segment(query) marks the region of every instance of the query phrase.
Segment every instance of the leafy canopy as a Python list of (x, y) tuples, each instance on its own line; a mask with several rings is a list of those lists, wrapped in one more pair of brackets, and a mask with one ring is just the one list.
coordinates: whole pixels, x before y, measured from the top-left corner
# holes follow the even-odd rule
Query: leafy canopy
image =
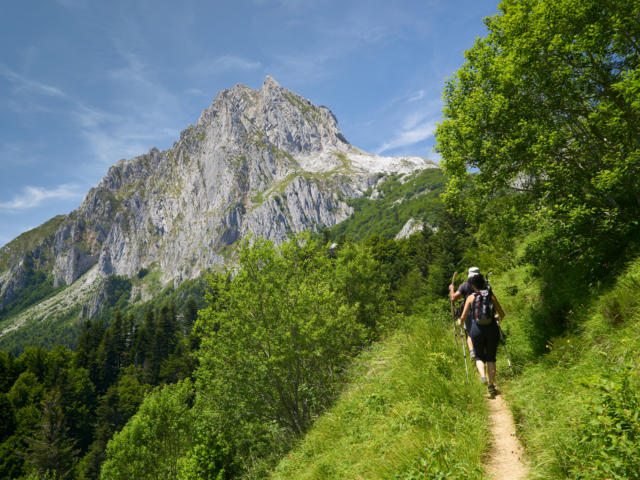
[[(229, 445), (238, 462), (245, 463), (245, 468), (255, 468), (256, 459), (264, 457), (265, 453), (288, 448), (295, 437), (307, 430), (315, 418), (336, 396), (343, 372), (353, 357), (375, 335), (379, 321), (386, 315), (384, 278), (368, 249), (346, 244), (337, 252), (322, 248), (306, 235), (277, 247), (258, 237), (240, 246), (238, 270), (212, 276), (209, 307), (201, 311), (196, 327), (203, 339), (198, 353), (200, 366), (196, 375), (198, 424), (206, 424), (212, 436), (220, 434), (226, 438), (206, 440), (210, 444)], [(197, 466), (217, 462), (203, 457), (193, 461)]]
[(551, 233), (545, 240), (547, 249), (564, 261), (601, 260), (615, 254), (639, 228), (640, 188), (640, 3), (634, 0), (504, 0), (499, 6), (500, 14), (485, 20), (490, 33), (466, 53), (466, 62), (444, 89), (444, 120), (437, 128), (437, 139), (444, 169), (450, 176), (446, 198), (449, 203), (473, 216), (488, 199), (505, 196), (509, 201), (500, 203), (500, 211), (490, 213), (503, 221), (516, 222), (522, 226), (545, 225)]

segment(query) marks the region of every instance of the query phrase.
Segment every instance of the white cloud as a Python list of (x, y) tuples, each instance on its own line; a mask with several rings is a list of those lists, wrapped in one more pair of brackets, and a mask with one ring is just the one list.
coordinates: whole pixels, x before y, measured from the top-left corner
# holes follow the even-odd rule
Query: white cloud
[(426, 94), (425, 90), (421, 89), (414, 95), (408, 99), (408, 101), (409, 103), (417, 101), (424, 99)]
[(433, 136), (436, 126), (436, 121), (429, 121), (420, 124), (411, 129), (399, 132), (394, 138), (382, 144), (382, 146), (375, 153), (380, 154), (386, 151), (402, 147), (410, 146), (425, 140)]
[(261, 62), (234, 55), (224, 55), (211, 60), (205, 60), (198, 63), (194, 68), (195, 71), (200, 74), (217, 74), (232, 71), (244, 71), (255, 70), (261, 68), (262, 64)]
[(64, 184), (52, 189), (28, 186), (24, 187), (22, 192), (9, 201), (5, 202), (0, 202), (0, 209), (7, 210), (24, 210), (40, 206), (44, 202), (48, 200), (73, 199), (81, 198), (83, 194), (78, 191), (78, 185), (70, 184)]
[(434, 114), (426, 109), (423, 110), (418, 110), (414, 112), (408, 114), (405, 118), (403, 122), (403, 130), (411, 130), (420, 124), (423, 123), (426, 118), (430, 117), (432, 118)]

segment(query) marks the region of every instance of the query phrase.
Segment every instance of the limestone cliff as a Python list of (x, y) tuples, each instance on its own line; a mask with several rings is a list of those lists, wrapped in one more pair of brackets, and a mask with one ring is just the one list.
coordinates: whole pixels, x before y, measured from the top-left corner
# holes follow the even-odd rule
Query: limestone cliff
[(11, 303), (24, 285), (22, 264), (27, 255), (36, 260), (36, 267), (53, 276), (54, 285), (70, 284), (94, 266), (99, 276), (115, 274), (133, 277), (143, 268), (159, 272), (160, 284), (197, 277), (204, 270), (228, 261), (228, 247), (249, 234), (281, 242), (291, 234), (333, 225), (347, 218), (351, 212), (347, 199), (361, 195), (384, 174), (434, 167), (428, 160), (416, 157), (393, 158), (370, 155), (351, 146), (339, 129), (335, 116), (325, 107), (319, 107), (281, 86), (268, 76), (259, 91), (240, 85), (220, 92), (194, 125), (185, 129), (171, 148), (163, 152), (153, 148), (147, 154), (117, 162), (95, 188), (89, 191), (78, 209), (57, 221), (55, 231), (25, 246), (15, 240), (0, 250), (0, 307)]

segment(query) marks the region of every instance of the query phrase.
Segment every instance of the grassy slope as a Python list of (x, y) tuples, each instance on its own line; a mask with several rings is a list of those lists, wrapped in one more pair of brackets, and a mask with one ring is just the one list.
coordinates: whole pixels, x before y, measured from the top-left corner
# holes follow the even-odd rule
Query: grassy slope
[[(59, 226), (68, 217), (65, 215), (58, 215), (39, 226), (20, 235), (0, 249), (0, 273), (2, 273), (10, 268), (19, 261), (23, 254), (31, 251), (47, 239), (52, 238)], [(52, 253), (47, 251), (47, 254)]]
[[(492, 285), (508, 314), (502, 325), (508, 336), (508, 347), (515, 374), (509, 371), (502, 346), (498, 358), (498, 382), (513, 411), (518, 431), (533, 469), (532, 478), (549, 479), (569, 479), (640, 478), (637, 466), (637, 454), (640, 443), (640, 341), (636, 324), (640, 317), (640, 258), (629, 265), (613, 286), (594, 291), (587, 299), (588, 304), (574, 308), (565, 318), (568, 332), (551, 338), (545, 333), (552, 331), (551, 307), (542, 303), (542, 282), (532, 275), (531, 265), (518, 266), (492, 278)], [(320, 479), (341, 478), (365, 479), (480, 478), (481, 458), (487, 446), (485, 410), (481, 400), (483, 391), (475, 377), (468, 388), (460, 381), (464, 372), (461, 354), (455, 348), (446, 314), (432, 314), (425, 317), (413, 317), (393, 335), (362, 356), (345, 392), (330, 411), (318, 419), (314, 427), (289, 456), (281, 461), (272, 478)]]
[(488, 447), (484, 388), (474, 376), (469, 384), (465, 383), (464, 364), (459, 346), (454, 343), (450, 321), (444, 303), (439, 309), (422, 316), (411, 317), (394, 333), (361, 356), (355, 366), (348, 386), (333, 408), (319, 418), (312, 429), (290, 455), (282, 460), (272, 475), (272, 479), (360, 479), (483, 478), (480, 467), (482, 455)]
[[(638, 370), (640, 363), (640, 339), (637, 334), (637, 322), (640, 317), (640, 300), (638, 294), (640, 283), (640, 258), (630, 265), (613, 286), (605, 290), (593, 292), (587, 304), (570, 311), (565, 319), (571, 332), (552, 338), (544, 339), (545, 306), (541, 304), (541, 284), (532, 278), (526, 266), (512, 269), (492, 282), (508, 314), (505, 324), (511, 331), (509, 345), (512, 358), (521, 374), (506, 383), (505, 393), (514, 413), (519, 431), (534, 469), (534, 477), (547, 479), (578, 478), (592, 479), (609, 478), (640, 478), (637, 468), (637, 453), (640, 443), (640, 402)], [(499, 369), (503, 376), (507, 373), (503, 362)], [(514, 293), (514, 285), (519, 291), (510, 297), (506, 292)]]

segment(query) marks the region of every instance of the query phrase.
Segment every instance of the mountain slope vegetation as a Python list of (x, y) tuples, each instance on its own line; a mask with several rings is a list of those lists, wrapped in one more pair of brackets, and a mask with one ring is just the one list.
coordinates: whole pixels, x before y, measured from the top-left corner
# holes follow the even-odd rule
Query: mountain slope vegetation
[[(141, 319), (115, 312), (110, 324), (86, 324), (76, 351), (27, 347), (21, 355), (0, 354), (1, 475), (11, 478), (159, 478), (202, 479), (316, 478), (449, 479), (486, 478), (484, 464), (491, 445), (482, 383), (472, 370), (467, 384), (462, 350), (454, 337), (446, 291), (452, 273), (475, 265), (486, 273), (507, 314), (502, 324), (513, 369), (508, 369), (502, 349), (498, 356), (498, 387), (509, 402), (535, 479), (638, 479), (637, 454), (640, 444), (640, 340), (638, 336), (640, 267), (638, 179), (639, 171), (640, 5), (635, 1), (504, 0), (497, 15), (487, 20), (488, 35), (467, 52), (465, 63), (444, 89), (444, 118), (436, 133), (447, 182), (444, 207), (431, 228), (396, 242), (386, 212), (378, 219), (370, 199), (361, 203), (343, 231), (294, 238), (279, 247), (261, 239), (238, 245), (239, 267), (209, 276), (205, 302), (190, 301), (181, 312), (169, 303), (149, 306)], [(384, 197), (394, 205), (394, 191), (414, 194), (420, 185), (397, 181)]]

